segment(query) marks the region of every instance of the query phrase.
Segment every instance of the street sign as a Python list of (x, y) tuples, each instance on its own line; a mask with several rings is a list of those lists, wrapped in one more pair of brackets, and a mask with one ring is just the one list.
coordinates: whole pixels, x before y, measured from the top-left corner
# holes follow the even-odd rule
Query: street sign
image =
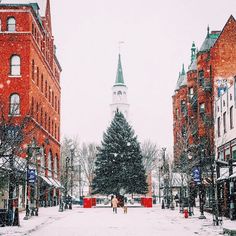
[(198, 184), (201, 182), (200, 171), (201, 170), (197, 167), (195, 167), (194, 169), (193, 167), (192, 173), (194, 182)]
[(35, 169), (29, 169), (28, 172), (28, 179), (29, 183), (35, 183), (36, 177)]

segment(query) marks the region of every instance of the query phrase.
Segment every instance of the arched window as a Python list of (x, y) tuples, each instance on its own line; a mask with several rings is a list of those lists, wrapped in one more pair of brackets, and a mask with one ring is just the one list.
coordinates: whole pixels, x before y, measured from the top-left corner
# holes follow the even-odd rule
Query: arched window
[(16, 31), (16, 21), (14, 17), (10, 17), (9, 19), (8, 17), (7, 24), (7, 31), (13, 32)]
[(10, 74), (14, 76), (19, 76), (21, 73), (21, 60), (19, 56), (17, 55), (13, 55), (10, 59)]
[(19, 115), (20, 113), (20, 98), (18, 94), (11, 94), (10, 97), (10, 112), (9, 110), (10, 115)]
[(52, 155), (51, 151), (49, 151), (48, 156), (48, 161), (47, 159), (48, 163), (48, 176), (51, 177), (52, 175), (52, 171), (51, 173), (52, 169)]
[(54, 158), (54, 174), (55, 172), (54, 177), (57, 178), (58, 176), (58, 166), (59, 168), (58, 164), (59, 165), (58, 158), (57, 154)]

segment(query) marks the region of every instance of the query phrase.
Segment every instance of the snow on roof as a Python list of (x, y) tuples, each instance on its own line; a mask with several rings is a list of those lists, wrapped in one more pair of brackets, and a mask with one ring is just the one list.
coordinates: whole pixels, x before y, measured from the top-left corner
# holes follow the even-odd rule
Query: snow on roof
[(23, 4), (38, 3), (39, 7), (40, 7), (40, 14), (41, 16), (45, 16), (46, 2), (46, 0), (2, 0), (1, 3), (2, 4)]

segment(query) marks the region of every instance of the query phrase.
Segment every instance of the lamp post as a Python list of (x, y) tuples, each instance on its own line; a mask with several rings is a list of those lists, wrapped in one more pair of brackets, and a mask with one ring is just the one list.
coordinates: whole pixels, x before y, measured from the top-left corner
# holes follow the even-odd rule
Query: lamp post
[(70, 159), (69, 161), (69, 157), (66, 157), (66, 166), (65, 181), (65, 209), (68, 209), (68, 202), (67, 198), (68, 192), (68, 172), (69, 166), (68, 166)]
[(206, 218), (204, 214), (204, 205), (203, 201), (204, 193), (202, 177), (202, 159), (204, 154), (204, 150), (202, 148), (201, 152), (199, 165), (200, 171), (200, 178), (199, 193), (199, 200), (200, 208), (200, 212), (201, 216), (200, 214), (199, 219), (206, 219)]
[[(30, 194), (30, 188), (29, 183), (30, 185), (29, 172), (29, 168), (30, 160), (35, 154), (36, 168), (37, 169), (38, 169), (38, 161), (40, 160), (41, 156), (41, 151), (40, 147), (36, 146), (34, 143), (30, 145), (29, 144), (27, 150), (26, 167), (26, 181), (27, 179), (26, 186), (26, 190), (27, 194), (26, 201), (26, 214), (24, 218), (22, 219), (27, 220), (28, 220), (30, 216), (29, 202)], [(36, 199), (36, 214), (38, 217), (38, 202)], [(39, 187), (38, 184), (38, 177), (37, 178), (37, 192)], [(34, 179), (31, 180), (35, 183), (35, 176), (34, 177), (33, 175)], [(38, 192), (37, 194), (37, 199), (38, 197)], [(38, 175), (38, 171), (37, 170), (37, 175)], [(33, 216), (33, 211), (32, 214)]]
[(39, 208), (39, 201), (40, 189), (39, 174), (40, 174), (39, 171), (40, 173), (39, 168), (39, 162), (41, 159), (41, 155), (38, 155), (43, 153), (41, 149), (40, 150), (40, 154), (39, 152), (37, 156), (36, 154), (36, 164), (37, 180), (37, 190), (36, 205), (36, 210), (35, 215), (38, 216)]

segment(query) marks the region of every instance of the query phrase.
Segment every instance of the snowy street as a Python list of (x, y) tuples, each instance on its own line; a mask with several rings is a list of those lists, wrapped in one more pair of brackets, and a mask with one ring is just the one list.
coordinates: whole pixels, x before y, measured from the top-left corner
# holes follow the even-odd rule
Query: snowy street
[[(185, 219), (182, 214), (179, 213), (179, 208), (173, 211), (168, 209), (161, 209), (159, 204), (151, 208), (128, 208), (128, 214), (124, 214), (121, 208), (118, 209), (118, 214), (113, 214), (111, 208), (100, 208), (84, 209), (74, 205), (73, 210), (69, 210), (62, 212), (58, 212), (58, 207), (48, 208), (40, 208), (39, 217), (34, 216), (27, 221), (23, 221), (24, 212), (21, 213), (21, 227), (10, 227), (0, 228), (0, 235), (12, 235), (16, 236), (21, 235), (30, 235), (34, 236), (51, 235), (60, 236), (64, 235), (77, 236), (94, 236), (98, 235), (107, 236), (139, 236), (143, 235), (154, 236), (159, 235), (163, 236), (178, 235), (184, 236), (201, 235), (216, 236), (222, 234), (222, 226), (216, 227), (212, 225), (212, 216), (206, 213), (207, 220), (198, 220), (199, 213), (198, 209), (195, 209), (195, 216)], [(224, 224), (230, 223), (227, 219)]]

